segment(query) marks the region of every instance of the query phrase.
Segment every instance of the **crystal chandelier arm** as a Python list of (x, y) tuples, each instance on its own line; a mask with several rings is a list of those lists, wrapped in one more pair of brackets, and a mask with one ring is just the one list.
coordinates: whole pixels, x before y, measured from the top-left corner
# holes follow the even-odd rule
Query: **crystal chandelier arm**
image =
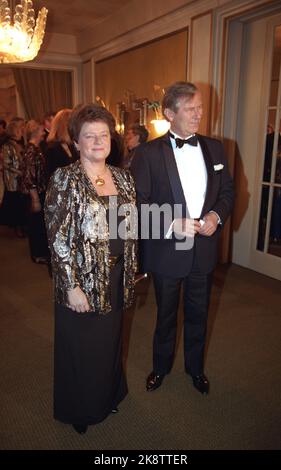
[(38, 18), (37, 16), (36, 24), (33, 37), (32, 40), (32, 47), (36, 47), (39, 49), (42, 43), (44, 37), (45, 31), (46, 22), (48, 10), (44, 7), (38, 12)]
[(6, 0), (0, 0), (0, 19), (1, 27), (5, 28), (5, 27), (9, 26), (9, 25), (11, 21), (11, 13), (10, 9), (8, 5), (8, 1)]
[(11, 11), (6, 0), (0, 0), (0, 63), (16, 63), (28, 61), (34, 59), (38, 53), (44, 37), (46, 21), (48, 11), (44, 6), (38, 13), (37, 19), (35, 23), (35, 13), (32, 0), (22, 0), (15, 6), (15, 12), (12, 23), (11, 18)]
[(21, 0), (21, 4), (16, 6), (16, 12), (14, 17), (14, 21), (15, 21), (17, 16), (18, 16), (20, 20), (20, 24), (19, 25), (22, 31), (29, 36), (30, 40), (31, 40), (33, 33), (33, 28), (35, 24), (35, 12), (33, 8), (33, 5), (31, 0)]

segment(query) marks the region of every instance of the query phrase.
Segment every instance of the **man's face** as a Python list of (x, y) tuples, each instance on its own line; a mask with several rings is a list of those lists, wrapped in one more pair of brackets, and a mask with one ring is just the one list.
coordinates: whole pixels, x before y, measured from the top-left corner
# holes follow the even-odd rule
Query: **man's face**
[(129, 129), (126, 134), (125, 141), (126, 145), (129, 151), (136, 147), (140, 143), (139, 140), (139, 136), (140, 135), (134, 134), (132, 129)]
[(178, 103), (177, 112), (175, 112), (169, 109), (164, 110), (165, 115), (171, 123), (171, 131), (173, 131), (178, 135), (183, 138), (185, 138), (192, 134), (197, 133), (203, 113), (202, 100), (200, 92), (197, 92), (189, 101), (184, 97), (180, 98)]

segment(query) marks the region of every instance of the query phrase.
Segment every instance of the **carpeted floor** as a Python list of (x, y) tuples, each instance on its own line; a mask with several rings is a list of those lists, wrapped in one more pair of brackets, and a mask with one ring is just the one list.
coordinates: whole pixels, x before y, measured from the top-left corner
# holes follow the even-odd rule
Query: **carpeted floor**
[(139, 284), (136, 306), (125, 314), (124, 335), (125, 340), (124, 357), (130, 393), (120, 406), (119, 414), (111, 416), (99, 425), (90, 427), (86, 435), (77, 435), (70, 426), (54, 421), (52, 417), (52, 358), (53, 336), (52, 285), (45, 266), (33, 264), (29, 259), (27, 241), (15, 238), (10, 230), (0, 227), (0, 257), (1, 327), (0, 361), (1, 365), (0, 410), (0, 449), (129, 449), (178, 450), (201, 449), (280, 449), (281, 413), (280, 395), (281, 381), (280, 349), (281, 313), (281, 286), (279, 282), (246, 269), (235, 266), (218, 268), (215, 277), (210, 314), (208, 347), (206, 361), (206, 371), (211, 383), (210, 396), (201, 396), (193, 387), (189, 378), (184, 374), (183, 367), (181, 315), (179, 315), (179, 334), (176, 360), (171, 374), (166, 377), (161, 388), (152, 393), (145, 392), (145, 377), (151, 371), (152, 337), (156, 312), (152, 286), (149, 281), (143, 281)]

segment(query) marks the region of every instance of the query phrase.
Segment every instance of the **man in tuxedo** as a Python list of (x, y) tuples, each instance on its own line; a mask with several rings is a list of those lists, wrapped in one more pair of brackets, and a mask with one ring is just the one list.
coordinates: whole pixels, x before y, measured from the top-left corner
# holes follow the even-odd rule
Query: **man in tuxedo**
[[(234, 196), (233, 183), (228, 170), (222, 144), (217, 140), (197, 134), (203, 110), (201, 94), (194, 84), (186, 82), (176, 82), (167, 89), (163, 98), (162, 107), (163, 113), (171, 126), (168, 133), (141, 146), (136, 151), (131, 170), (135, 178), (141, 224), (148, 224), (149, 228), (141, 226), (142, 238), (140, 242), (141, 269), (145, 272), (151, 272), (153, 278), (157, 305), (157, 319), (153, 343), (153, 370), (148, 376), (146, 385), (147, 391), (155, 391), (172, 368), (176, 341), (177, 315), (181, 287), (183, 284), (184, 318), (184, 356), (186, 373), (192, 377), (194, 388), (203, 394), (209, 393), (209, 382), (204, 373), (203, 364), (207, 325), (207, 318), (213, 270), (216, 264), (218, 239), (222, 228), (232, 209)], [(155, 236), (155, 227), (160, 217), (153, 218), (154, 207), (171, 207), (172, 222), (169, 226), (160, 218), (159, 236)], [(142, 215), (151, 209), (149, 221)]]

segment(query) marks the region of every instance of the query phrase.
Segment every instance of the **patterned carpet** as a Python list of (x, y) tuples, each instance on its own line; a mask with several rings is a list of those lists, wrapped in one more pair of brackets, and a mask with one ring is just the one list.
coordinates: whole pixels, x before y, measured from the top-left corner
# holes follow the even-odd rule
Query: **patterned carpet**
[(161, 388), (152, 393), (145, 392), (145, 377), (151, 371), (152, 337), (156, 312), (152, 286), (149, 280), (139, 283), (135, 308), (126, 312), (124, 320), (124, 359), (129, 387), (129, 394), (120, 406), (120, 411), (97, 426), (91, 426), (85, 435), (77, 435), (70, 426), (55, 422), (52, 417), (52, 359), (53, 337), (52, 284), (45, 266), (33, 264), (29, 258), (27, 241), (15, 238), (9, 229), (0, 227), (0, 252), (1, 336), (0, 351), (1, 373), (0, 402), (0, 449), (129, 449), (178, 450), (201, 449), (280, 449), (281, 411), (280, 399), (281, 379), (280, 349), (281, 313), (281, 283), (274, 280), (238, 266), (220, 267), (216, 272), (210, 314), (208, 347), (206, 361), (206, 372), (211, 384), (210, 396), (201, 396), (193, 387), (191, 381), (183, 372), (182, 333), (182, 318), (179, 314), (179, 334), (176, 360), (172, 371), (165, 379)]

